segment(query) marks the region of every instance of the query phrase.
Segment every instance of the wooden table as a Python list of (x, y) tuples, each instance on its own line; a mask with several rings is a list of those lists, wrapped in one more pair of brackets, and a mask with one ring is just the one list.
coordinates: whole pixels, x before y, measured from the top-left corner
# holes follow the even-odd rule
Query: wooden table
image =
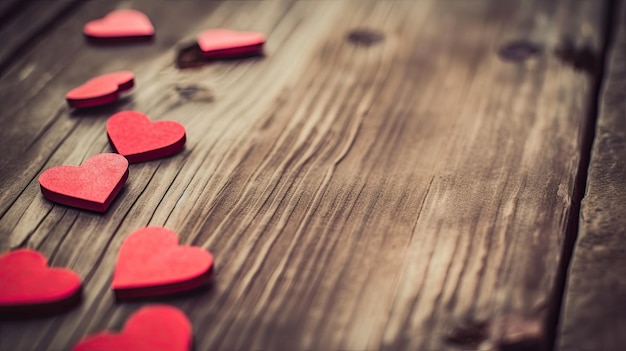
[[(53, 317), (0, 322), (0, 350), (67, 350), (86, 335), (106, 329), (120, 330), (128, 317), (141, 306), (162, 302), (182, 309), (193, 323), (195, 350), (549, 350), (623, 350), (626, 343), (626, 220), (624, 216), (626, 141), (626, 7), (616, 0), (421, 0), (389, 1), (349, 0), (188, 1), (140, 0), (83, 1), (4, 0), (0, 4), (0, 152), (0, 252), (29, 246), (44, 253), (52, 266), (70, 267), (84, 279), (83, 301), (77, 308)], [(42, 197), (37, 178), (44, 170), (57, 165), (77, 165), (94, 154), (111, 151), (105, 132), (106, 119), (117, 111), (138, 110), (155, 120), (172, 119), (186, 125), (188, 140), (184, 152), (166, 159), (131, 165), (127, 184), (106, 214), (98, 214), (51, 203)], [(109, 285), (118, 250), (126, 235), (148, 225), (164, 226), (178, 233), (182, 243), (210, 249), (217, 261), (212, 284), (197, 291), (168, 298), (116, 303)], [(118, 7), (144, 10), (158, 29), (153, 43), (93, 46), (81, 36), (82, 25)], [(197, 61), (190, 46), (201, 30), (218, 27), (266, 32), (265, 57), (212, 62)], [(84, 111), (68, 109), (63, 95), (92, 76), (117, 70), (133, 70), (138, 84), (131, 95), (110, 106)]]

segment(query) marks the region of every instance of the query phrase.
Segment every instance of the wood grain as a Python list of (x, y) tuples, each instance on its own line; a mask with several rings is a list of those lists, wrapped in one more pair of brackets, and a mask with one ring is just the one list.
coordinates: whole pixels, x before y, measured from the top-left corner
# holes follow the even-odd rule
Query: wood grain
[(626, 273), (626, 245), (623, 240), (626, 233), (626, 219), (623, 215), (626, 196), (626, 186), (624, 175), (626, 171), (624, 146), (626, 141), (626, 6), (620, 1), (621, 7), (615, 10), (617, 19), (614, 40), (608, 55), (606, 71), (599, 103), (599, 113), (588, 178), (586, 194), (582, 205), (581, 228), (569, 271), (560, 331), (559, 350), (567, 351), (590, 350), (623, 350), (626, 343), (626, 283), (623, 278)]
[(46, 0), (4, 0), (0, 6), (0, 38), (2, 38), (2, 44), (0, 47), (0, 75), (14, 61), (20, 58), (27, 48), (35, 42), (44, 38), (48, 29), (54, 27), (56, 23), (64, 20), (66, 16), (80, 7), (85, 2), (78, 0), (56, 0), (52, 1)]
[[(146, 225), (163, 225), (179, 233), (182, 242), (212, 250), (217, 264), (213, 285), (197, 292), (163, 300), (184, 310), (194, 323), (195, 350), (375, 350), (542, 349), (548, 342), (548, 321), (579, 161), (594, 78), (555, 53), (565, 39), (598, 51), (604, 38), (601, 24), (606, 2), (593, 0), (529, 1), (222, 1), (88, 1), (51, 28), (8, 68), (0, 85), (2, 112), (0, 182), (0, 250), (32, 246), (48, 256), (52, 264), (74, 268), (85, 280), (85, 294), (80, 307), (57, 317), (0, 324), (0, 350), (60, 350), (69, 348), (83, 336), (105, 328), (119, 329), (134, 310), (148, 302), (116, 304), (109, 285), (118, 248), (127, 234)], [(61, 164), (78, 164), (92, 155), (109, 150), (104, 129), (106, 118), (121, 109), (135, 109), (155, 119), (175, 119), (188, 127), (186, 151), (168, 159), (131, 166), (128, 184), (106, 214), (100, 215), (51, 204), (42, 197), (36, 178), (44, 169)], [(266, 57), (213, 63), (195, 69), (179, 70), (174, 63), (177, 48), (187, 45), (200, 30), (215, 27), (262, 31), (268, 34)], [(91, 47), (80, 38), (81, 25), (123, 4), (146, 12), (158, 29), (154, 44), (117, 47)], [(94, 75), (118, 69), (132, 69), (138, 78), (135, 93), (111, 107), (81, 112), (67, 110), (62, 99), (66, 91)], [(508, 44), (522, 39), (542, 49), (522, 59), (503, 60), (498, 53)]]

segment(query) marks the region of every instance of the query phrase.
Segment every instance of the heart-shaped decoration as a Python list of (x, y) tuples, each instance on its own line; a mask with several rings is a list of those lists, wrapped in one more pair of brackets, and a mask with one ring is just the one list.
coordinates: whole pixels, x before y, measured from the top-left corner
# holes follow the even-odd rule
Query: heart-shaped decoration
[(83, 33), (90, 38), (104, 39), (119, 38), (139, 38), (150, 37), (154, 35), (155, 31), (154, 27), (148, 17), (142, 12), (134, 10), (125, 9), (111, 12), (101, 19), (90, 21), (83, 28)]
[(185, 128), (180, 123), (173, 121), (163, 121), (151, 122), (147, 116), (135, 111), (122, 111), (112, 116), (107, 122), (106, 128), (108, 136), (113, 148), (121, 155), (125, 156), (130, 163), (135, 163), (153, 160), (174, 154), (182, 150), (185, 144), (186, 138)]
[(100, 212), (105, 212), (122, 188), (128, 176), (128, 161), (121, 155), (110, 153), (104, 153), (91, 157), (80, 166), (57, 166), (44, 171), (39, 178), (42, 193), (48, 200), (65, 205)]
[(46, 258), (39, 252), (28, 249), (21, 249), (0, 255), (0, 312), (14, 313), (27, 312), (50, 312), (64, 309), (78, 302), (81, 288), (81, 278), (74, 272), (68, 269), (48, 267)]
[(244, 32), (221, 29), (213, 29), (202, 32), (198, 38), (198, 44), (205, 57), (210, 58), (226, 58), (236, 56), (240, 56), (261, 53), (266, 39), (262, 33), (254, 32)]
[(117, 101), (121, 93), (129, 90), (134, 87), (134, 76), (133, 72), (127, 71), (118, 71), (98, 76), (89, 80), (80, 86), (69, 91), (66, 95), (66, 99), (69, 106), (75, 108), (84, 108), (105, 105)]
[(117, 334), (109, 332), (104, 332), (85, 338), (74, 347), (72, 351), (190, 351), (192, 343), (192, 325), (184, 313), (176, 308), (164, 305), (154, 305), (140, 309), (128, 319), (121, 333)]
[(134, 232), (127, 237), (121, 246), (113, 277), (112, 287), (118, 299), (157, 296), (181, 292), (196, 288), (207, 283), (212, 275), (213, 267), (213, 257), (209, 252), (199, 247), (187, 246), (179, 246), (178, 237), (173, 231), (160, 227), (147, 227)]

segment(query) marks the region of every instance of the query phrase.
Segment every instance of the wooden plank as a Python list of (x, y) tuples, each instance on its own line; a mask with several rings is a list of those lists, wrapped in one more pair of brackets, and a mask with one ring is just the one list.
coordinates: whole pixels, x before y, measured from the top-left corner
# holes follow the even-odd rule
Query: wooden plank
[(5, 0), (0, 3), (0, 18), (4, 19), (9, 18), (21, 10), (21, 6), (22, 7), (28, 2), (24, 0)]
[[(605, 3), (596, 0), (512, 1), (295, 1), (174, 2), (144, 0), (123, 3), (146, 12), (158, 28), (155, 44), (120, 48), (90, 47), (74, 37), (84, 22), (101, 14), (116, 2), (88, 2), (43, 37), (11, 67), (0, 85), (2, 112), (0, 182), (0, 250), (33, 246), (49, 256), (51, 264), (71, 267), (85, 279), (84, 302), (63, 316), (0, 324), (0, 350), (65, 350), (85, 335), (106, 328), (119, 329), (130, 314), (146, 302), (116, 304), (109, 287), (116, 254), (125, 236), (144, 225), (163, 225), (180, 233), (181, 242), (209, 248), (216, 256), (217, 266), (213, 285), (193, 294), (161, 300), (185, 310), (194, 325), (196, 350), (264, 349), (269, 350), (446, 350), (520, 347), (540, 350), (546, 341), (547, 323), (578, 164), (586, 110), (591, 97), (593, 78), (554, 52), (569, 38), (597, 50), (603, 40), (600, 28)], [(93, 154), (110, 150), (104, 131), (105, 119), (119, 109), (136, 109), (156, 119), (176, 119), (188, 127), (188, 146), (180, 156), (131, 166), (128, 184), (106, 214), (100, 215), (54, 205), (42, 198), (36, 178), (42, 170), (60, 164), (77, 164)], [(190, 42), (201, 29), (223, 27), (268, 32), (267, 58), (215, 63), (198, 69), (180, 70), (174, 64), (177, 46)], [(132, 69), (139, 85), (131, 97), (111, 107), (87, 112), (70, 112), (64, 105), (63, 94), (92, 75), (118, 69)], [(533, 43), (539, 50), (526, 50), (531, 57), (505, 61), (497, 53), (515, 39)]]
[(2, 75), (4, 70), (10, 65), (13, 60), (18, 59), (23, 51), (33, 44), (33, 41), (44, 37), (48, 29), (54, 26), (57, 22), (62, 21), (64, 17), (79, 7), (84, 2), (79, 0), (57, 0), (53, 1), (43, 0), (23, 0), (19, 3), (9, 0), (4, 5), (0, 6), (0, 37), (2, 41), (0, 48), (0, 75)]
[(614, 29), (615, 37), (609, 52), (599, 104), (599, 113), (589, 169), (586, 193), (582, 205), (580, 230), (567, 280), (559, 339), (559, 351), (598, 350), (623, 350), (626, 343), (626, 283), (624, 277), (626, 273), (626, 219), (623, 215), (626, 201), (626, 185), (624, 181), (626, 153), (624, 149), (626, 133), (626, 6), (620, 1), (615, 10), (617, 21)]

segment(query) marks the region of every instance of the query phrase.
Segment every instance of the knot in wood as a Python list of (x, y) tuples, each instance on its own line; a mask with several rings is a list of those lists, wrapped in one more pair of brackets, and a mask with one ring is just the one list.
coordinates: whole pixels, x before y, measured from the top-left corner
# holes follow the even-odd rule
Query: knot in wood
[(210, 88), (204, 87), (198, 85), (192, 84), (193, 85), (181, 86), (175, 86), (174, 89), (182, 99), (187, 101), (206, 102), (212, 102), (214, 99), (214, 95)]
[(384, 40), (384, 36), (381, 32), (373, 30), (367, 29), (354, 29), (348, 33), (347, 37), (347, 41), (357, 46), (365, 46), (367, 47), (372, 46)]
[(572, 39), (564, 38), (555, 50), (555, 54), (558, 59), (565, 64), (571, 67), (575, 70), (584, 72), (591, 75), (595, 75), (598, 72), (600, 59), (600, 55), (593, 48), (588, 45), (578, 46), (574, 43)]
[(505, 45), (500, 49), (499, 54), (502, 59), (506, 61), (521, 62), (525, 61), (532, 57), (538, 55), (542, 51), (542, 47), (540, 45), (524, 40), (520, 40), (511, 42)]

